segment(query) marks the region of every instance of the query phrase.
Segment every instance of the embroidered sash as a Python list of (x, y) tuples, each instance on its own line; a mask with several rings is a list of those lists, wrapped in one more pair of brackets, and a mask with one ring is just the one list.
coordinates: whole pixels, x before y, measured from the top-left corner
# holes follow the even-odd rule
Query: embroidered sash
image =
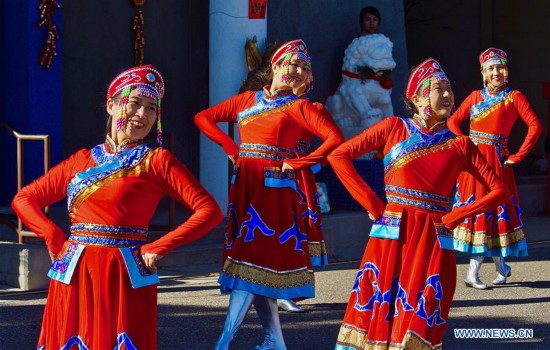
[(267, 115), (267, 112), (274, 110), (278, 108), (283, 107), (294, 101), (298, 99), (297, 95), (291, 94), (286, 95), (273, 99), (269, 99), (265, 98), (264, 92), (261, 90), (256, 93), (256, 103), (252, 106), (240, 112), (237, 116), (238, 124), (241, 125), (245, 125), (249, 122), (254, 120), (260, 117)]
[(489, 94), (486, 89), (486, 88), (480, 91), (484, 100), (480, 102), (471, 107), (470, 114), (470, 119), (471, 123), (482, 119), (486, 117), (493, 111), (498, 108), (502, 104), (506, 104), (513, 101), (511, 94), (512, 90), (510, 87), (506, 87), (505, 89), (499, 92), (494, 96)]
[(392, 168), (397, 167), (401, 167), (413, 160), (426, 154), (425, 150), (444, 144), (448, 140), (454, 137), (454, 134), (446, 128), (439, 131), (432, 135), (426, 134), (420, 131), (419, 127), (410, 119), (401, 119), (408, 129), (410, 137), (392, 147), (392, 148), (384, 158), (384, 169), (385, 173), (392, 171)]
[(76, 174), (69, 184), (67, 192), (69, 212), (78, 208), (81, 203), (104, 184), (113, 180), (119, 177), (128, 171), (134, 170), (140, 172), (141, 168), (137, 167), (144, 159), (151, 156), (151, 147), (146, 144), (142, 144), (124, 150), (119, 153), (112, 154), (107, 152), (104, 143), (93, 148), (91, 152), (97, 166), (88, 169), (82, 172)]

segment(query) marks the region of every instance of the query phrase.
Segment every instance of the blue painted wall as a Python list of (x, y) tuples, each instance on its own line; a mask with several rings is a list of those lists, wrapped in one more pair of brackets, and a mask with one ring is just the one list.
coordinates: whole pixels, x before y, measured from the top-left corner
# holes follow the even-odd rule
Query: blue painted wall
[[(61, 39), (57, 43), (58, 55), (49, 69), (39, 65), (38, 58), (40, 50), (45, 41), (45, 29), (35, 27), (39, 20), (39, 14), (36, 1), (2, 1), (0, 16), (1, 20), (1, 44), (2, 67), (6, 67), (0, 85), (3, 110), (1, 114), (1, 123), (6, 123), (19, 132), (25, 134), (49, 134), (51, 138), (51, 164), (59, 163), (61, 157), (62, 105), (61, 72), (62, 50)], [(16, 152), (15, 139), (9, 132), (0, 131), (1, 162), (3, 170), (0, 174), (0, 206), (8, 205), (16, 191)], [(42, 145), (38, 142), (30, 142), (25, 145), (25, 182), (29, 182), (42, 174)], [(61, 34), (61, 11), (53, 18)]]

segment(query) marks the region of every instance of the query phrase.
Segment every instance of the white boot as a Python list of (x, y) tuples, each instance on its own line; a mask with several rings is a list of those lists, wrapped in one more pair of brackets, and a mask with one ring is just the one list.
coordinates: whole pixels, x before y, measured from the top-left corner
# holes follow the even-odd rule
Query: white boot
[(471, 287), (473, 288), (482, 290), (487, 289), (487, 285), (482, 282), (479, 278), (478, 273), (482, 262), (484, 258), (482, 255), (472, 255), (470, 262), (469, 268), (467, 272), (466, 277), (464, 281), (467, 287)]
[(288, 312), (293, 312), (298, 313), (305, 312), (305, 310), (301, 307), (296, 304), (293, 300), (287, 299), (277, 299), (277, 303), (278, 307)]
[(511, 267), (505, 263), (505, 259), (500, 257), (493, 257), (494, 262), (496, 267), (497, 276), (495, 280), (493, 280), (493, 284), (496, 285), (501, 285), (506, 284), (507, 278), (511, 276)]

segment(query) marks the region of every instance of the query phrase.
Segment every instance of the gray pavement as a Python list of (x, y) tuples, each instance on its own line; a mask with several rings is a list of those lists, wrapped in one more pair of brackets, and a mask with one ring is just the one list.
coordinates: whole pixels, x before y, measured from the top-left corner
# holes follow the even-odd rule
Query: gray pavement
[[(550, 217), (526, 218), (525, 227), (529, 240), (529, 257), (509, 260), (512, 267), (512, 274), (507, 285), (483, 291), (466, 288), (462, 282), (467, 266), (468, 256), (457, 254), (458, 281), (444, 342), (444, 349), (482, 349), (486, 350), (531, 349), (550, 349), (550, 234)], [(213, 349), (214, 344), (222, 329), (229, 297), (220, 295), (215, 274), (205, 274), (209, 267), (203, 267), (199, 275), (189, 277), (189, 271), (163, 270), (159, 294), (158, 344), (160, 349), (193, 349), (202, 350)], [(284, 336), (289, 350), (332, 349), (338, 332), (358, 263), (358, 261), (330, 265), (327, 269), (316, 272), (317, 298), (299, 302), (308, 312), (301, 314), (280, 313)], [(12, 292), (0, 289), (0, 349), (34, 349), (38, 336), (46, 293), (42, 291), (30, 293)], [(457, 339), (453, 330), (461, 328), (474, 328), (533, 329), (533, 339)], [(255, 313), (251, 311), (234, 343), (234, 349), (248, 349), (260, 342), (262, 337), (260, 323)], [(489, 284), (494, 277), (494, 264), (488, 261), (482, 267), (480, 278)]]

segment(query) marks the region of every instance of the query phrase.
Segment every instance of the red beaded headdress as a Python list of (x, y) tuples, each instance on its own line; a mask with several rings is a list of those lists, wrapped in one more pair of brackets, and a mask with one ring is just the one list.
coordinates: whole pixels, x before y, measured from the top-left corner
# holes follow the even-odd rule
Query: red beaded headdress
[(425, 85), (425, 82), (434, 76), (439, 80), (449, 81), (447, 77), (440, 64), (436, 60), (432, 58), (428, 58), (417, 66), (414, 70), (410, 75), (406, 91), (406, 98), (410, 100), (414, 94), (418, 91), (421, 86)]
[(426, 98), (424, 109), (424, 115), (429, 116), (431, 112), (430, 100), (429, 97), (431, 85), (431, 78), (434, 77), (438, 80), (443, 80), (449, 82), (447, 77), (440, 64), (434, 58), (428, 58), (419, 64), (410, 75), (406, 90), (406, 98), (410, 100), (421, 88), (421, 96)]
[(489, 48), (482, 52), (479, 57), (479, 60), (481, 67), (484, 84), (486, 87), (488, 83), (483, 71), (487, 67), (491, 65), (500, 64), (506, 66), (504, 70), (504, 81), (507, 85), (508, 81), (507, 56), (506, 52), (503, 50), (495, 48)]
[(506, 52), (500, 49), (494, 48), (489, 48), (480, 54), (479, 59), (480, 64), (483, 68), (488, 65), (493, 64), (500, 64), (507, 65), (507, 56)]
[(157, 139), (160, 145), (162, 142), (161, 110), (161, 100), (164, 95), (164, 80), (158, 71), (151, 65), (144, 65), (131, 68), (119, 74), (112, 82), (109, 87), (107, 95), (107, 100), (121, 93), (119, 103), (120, 109), (120, 113), (116, 121), (118, 130), (122, 129), (126, 121), (126, 105), (129, 100), (129, 96), (132, 90), (136, 89), (139, 96), (155, 99), (157, 104)]
[(305, 92), (309, 92), (313, 87), (313, 79), (311, 69), (311, 59), (307, 51), (307, 47), (305, 43), (302, 39), (297, 39), (285, 43), (278, 49), (274, 53), (271, 60), (272, 65), (277, 63), (282, 60), (281, 65), (283, 69), (282, 80), (287, 83), (291, 78), (289, 72), (289, 67), (292, 56), (296, 55), (298, 59), (304, 61), (307, 65), (309, 69), (307, 73), (307, 77), (305, 83), (306, 87)]

